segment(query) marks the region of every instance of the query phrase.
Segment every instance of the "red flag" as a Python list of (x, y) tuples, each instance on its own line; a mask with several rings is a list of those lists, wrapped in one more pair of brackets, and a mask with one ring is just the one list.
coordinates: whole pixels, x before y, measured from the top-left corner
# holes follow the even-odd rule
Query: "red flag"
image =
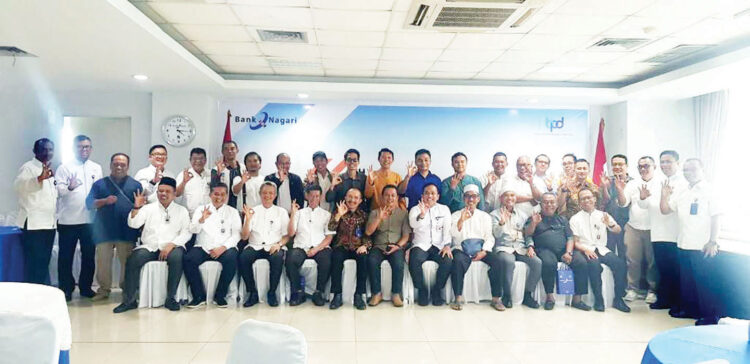
[(227, 142), (232, 140), (230, 124), (231, 113), (229, 109), (227, 112), (227, 118), (223, 139), (223, 143)]
[(595, 157), (594, 161), (593, 180), (596, 185), (600, 185), (600, 179), (601, 175), (605, 168), (606, 162), (606, 155), (604, 141), (604, 131), (605, 123), (603, 118), (601, 118), (599, 126), (599, 130)]

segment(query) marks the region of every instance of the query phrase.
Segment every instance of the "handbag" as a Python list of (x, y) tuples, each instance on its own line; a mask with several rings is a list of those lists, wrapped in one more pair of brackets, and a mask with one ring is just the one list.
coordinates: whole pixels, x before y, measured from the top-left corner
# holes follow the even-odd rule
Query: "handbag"
[(481, 250), (483, 245), (484, 241), (483, 239), (465, 239), (461, 244), (462, 249), (466, 254), (472, 258)]
[(574, 289), (574, 275), (573, 270), (566, 266), (562, 269), (557, 269), (557, 294), (566, 295), (573, 295), (575, 290)]

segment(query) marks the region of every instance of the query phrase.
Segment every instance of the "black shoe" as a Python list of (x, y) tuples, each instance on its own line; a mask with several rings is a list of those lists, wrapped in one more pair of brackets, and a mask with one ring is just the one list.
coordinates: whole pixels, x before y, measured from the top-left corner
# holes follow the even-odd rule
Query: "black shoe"
[(595, 311), (599, 312), (603, 312), (605, 311), (605, 307), (602, 299), (595, 299), (595, 302), (593, 307)]
[(217, 307), (221, 308), (225, 308), (229, 305), (224, 297), (215, 297), (213, 300), (213, 302)]
[(96, 293), (93, 290), (89, 289), (87, 290), (81, 290), (79, 293), (81, 297), (91, 298), (95, 296)]
[(336, 293), (338, 294), (334, 294), (334, 296), (329, 306), (330, 309), (337, 309), (342, 306), (343, 302), (342, 301), (342, 297), (341, 293)]
[(122, 313), (137, 308), (137, 302), (133, 302), (128, 304), (123, 303), (119, 305), (113, 309), (113, 313)]
[(279, 304), (279, 302), (277, 296), (275, 292), (269, 291), (267, 294), (267, 302), (269, 306), (273, 307), (277, 307)]
[(685, 311), (679, 310), (675, 310), (674, 313), (671, 309), (669, 313), (671, 317), (678, 318), (696, 318), (692, 315)]
[(249, 295), (245, 302), (243, 303), (243, 307), (251, 307), (258, 303), (259, 302), (259, 298), (257, 292), (249, 292), (248, 295)]
[(173, 298), (168, 298), (165, 302), (164, 307), (171, 311), (178, 311), (180, 310), (180, 306), (178, 302)]
[(618, 298), (613, 301), (613, 303), (612, 307), (622, 312), (628, 313), (631, 312), (631, 308), (625, 303), (623, 299)]
[(354, 297), (354, 307), (359, 310), (365, 310), (367, 306), (366, 305), (364, 300), (361, 294), (355, 294)]
[(649, 308), (651, 309), (658, 310), (667, 309), (672, 308), (670, 307), (672, 306), (667, 303), (666, 302), (657, 300), (658, 301), (650, 304), (649, 303)]
[(68, 292), (65, 292), (64, 294), (66, 302), (70, 302), (72, 299), (72, 293)]
[(716, 317), (702, 317), (695, 322), (695, 326), (712, 325), (714, 325), (718, 323), (718, 318)]
[(503, 296), (501, 300), (502, 300), (503, 305), (507, 308), (512, 308), (513, 305), (512, 300), (510, 297), (511, 296)]
[(305, 294), (302, 290), (297, 292), (293, 292), (291, 295), (290, 303), (289, 301), (290, 306), (297, 306), (305, 302), (306, 299)]
[(204, 298), (198, 297), (197, 297), (188, 303), (186, 307), (189, 309), (195, 309), (206, 305), (206, 301)]
[(429, 305), (430, 298), (428, 293), (426, 289), (418, 289), (417, 305), (421, 306), (425, 306)]
[(544, 307), (545, 310), (551, 310), (553, 309), (555, 305), (555, 301), (549, 300), (545, 302)]
[(322, 306), (325, 304), (325, 300), (322, 295), (321, 292), (317, 291), (315, 291), (312, 297), (312, 301), (315, 306)]
[(535, 309), (539, 308), (539, 305), (537, 301), (533, 299), (530, 292), (526, 292), (524, 295), (524, 300), (523, 298), (522, 304), (530, 308)]
[(571, 303), (571, 307), (585, 311), (590, 311), (592, 308), (586, 304), (582, 301), (577, 301), (579, 302), (573, 302)]
[(440, 290), (436, 288), (432, 291), (431, 297), (433, 306), (442, 306), (445, 304), (445, 300), (443, 298), (441, 294), (441, 290)]

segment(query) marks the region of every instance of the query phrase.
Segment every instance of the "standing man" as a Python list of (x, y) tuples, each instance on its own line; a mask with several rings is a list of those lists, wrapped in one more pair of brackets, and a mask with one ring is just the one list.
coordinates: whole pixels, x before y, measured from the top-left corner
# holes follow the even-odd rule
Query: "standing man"
[(585, 159), (577, 159), (574, 164), (574, 178), (566, 178), (562, 181), (566, 182), (558, 187), (558, 212), (567, 219), (569, 219), (578, 212), (581, 208), (578, 198), (580, 190), (587, 189), (595, 193), (595, 199), (599, 202), (598, 189), (588, 178), (590, 167), (589, 162)]
[(184, 272), (192, 293), (193, 298), (187, 307), (196, 308), (206, 304), (206, 289), (202, 280), (199, 268), (206, 260), (220, 261), (222, 268), (213, 299), (214, 304), (222, 308), (227, 307), (226, 295), (236, 273), (238, 253), (236, 247), (239, 240), (242, 226), (239, 214), (233, 207), (226, 205), (228, 198), (228, 186), (222, 183), (211, 186), (210, 204), (202, 205), (193, 216), (190, 227), (191, 233), (198, 234), (195, 246), (189, 249), (184, 259)]
[(205, 205), (210, 202), (209, 192), (210, 176), (210, 172), (204, 168), (207, 162), (206, 151), (202, 148), (193, 148), (190, 153), (190, 168), (186, 168), (182, 173), (177, 176), (176, 181), (177, 185), (176, 192), (177, 197), (183, 197), (184, 204), (192, 217), (197, 208)]
[(298, 201), (303, 204), (304, 198), (304, 186), (301, 179), (298, 175), (289, 172), (291, 164), (289, 155), (285, 153), (279, 153), (276, 158), (276, 162), (277, 172), (269, 175), (265, 177), (265, 181), (270, 181), (276, 184), (278, 190), (278, 194), (274, 204), (284, 209), (289, 213), (292, 208), (292, 201)]
[[(463, 189), (466, 185), (475, 184), (481, 191), (482, 187), (481, 182), (475, 177), (466, 174), (467, 162), (467, 158), (465, 154), (461, 152), (457, 152), (451, 157), (451, 161), (454, 171), (454, 175), (442, 181), (440, 190), (442, 194), (440, 196), (440, 203), (446, 205), (452, 213), (461, 209), (465, 206), (463, 198)], [(480, 194), (479, 208), (484, 210), (484, 197)]]
[(157, 187), (163, 177), (167, 177), (174, 178), (175, 176), (171, 171), (164, 169), (167, 162), (167, 148), (163, 145), (153, 145), (149, 150), (149, 159), (150, 165), (140, 170), (135, 174), (134, 178), (141, 184), (148, 203), (156, 202), (157, 198), (156, 193)]
[(539, 197), (541, 196), (541, 192), (537, 190), (536, 186), (533, 181), (532, 170), (532, 165), (529, 156), (522, 156), (517, 159), (516, 168), (517, 166), (517, 175), (509, 178), (502, 191), (511, 190), (515, 193), (516, 203), (515, 208), (519, 209), (528, 219), (535, 210), (535, 206)]
[(557, 187), (559, 188), (562, 186), (567, 186), (568, 184), (576, 179), (575, 164), (578, 159), (573, 153), (568, 153), (562, 156), (562, 172), (559, 177), (557, 181)]
[[(234, 191), (234, 184), (235, 178), (242, 175), (245, 171), (245, 166), (236, 159), (238, 148), (236, 141), (229, 140), (222, 143), (222, 159), (218, 160), (211, 171), (211, 183), (213, 184), (221, 182), (227, 185), (230, 190)], [(230, 194), (228, 202), (229, 206), (236, 208), (242, 208), (238, 206), (237, 196)]]
[(79, 135), (74, 138), (76, 159), (60, 166), (55, 174), (56, 187), (60, 198), (58, 223), (59, 243), (58, 275), (60, 288), (65, 294), (66, 300), (70, 301), (76, 284), (72, 271), (72, 264), (78, 240), (81, 245), (81, 270), (78, 282), (80, 296), (92, 298), (95, 294), (91, 288), (95, 269), (95, 246), (92, 240), (91, 229), (92, 216), (86, 205), (86, 199), (94, 183), (103, 177), (101, 166), (89, 159), (92, 148), (92, 144), (90, 138), (84, 135)]
[(378, 154), (378, 160), (381, 166), (380, 170), (374, 171), (371, 165), (369, 168), (367, 182), (365, 189), (365, 197), (370, 200), (370, 211), (377, 209), (382, 205), (381, 198), (381, 194), (384, 187), (388, 185), (392, 185), (397, 186), (401, 181), (401, 176), (390, 169), (394, 159), (394, 155), (393, 151), (387, 148), (382, 148)]
[(719, 247), (717, 241), (720, 228), (721, 209), (716, 200), (710, 185), (704, 178), (702, 162), (698, 159), (689, 159), (684, 162), (683, 172), (688, 185), (680, 194), (674, 194), (675, 190), (670, 181), (665, 181), (662, 188), (660, 207), (662, 214), (676, 213), (679, 221), (679, 230), (677, 242), (680, 266), (680, 309), (671, 316), (681, 318), (691, 317), (699, 319), (695, 325), (708, 325), (717, 323), (719, 318), (714, 288), (715, 276), (715, 260)]
[[(441, 181), (439, 177), (430, 172), (431, 160), (431, 153), (426, 149), (418, 149), (415, 154), (415, 163), (407, 163), (407, 174), (398, 186), (399, 195), (407, 197), (407, 211), (409, 211), (418, 204), (421, 199), (423, 189), (426, 184), (431, 183), (439, 188)], [(441, 192), (438, 189), (438, 194)]]
[(174, 202), (176, 186), (176, 181), (170, 177), (163, 177), (160, 182), (157, 191), (158, 202), (146, 205), (145, 196), (141, 193), (134, 196), (135, 200), (133, 209), (128, 218), (128, 225), (135, 229), (143, 227), (141, 238), (141, 245), (134, 249), (127, 261), (122, 303), (113, 310), (114, 313), (121, 313), (138, 307), (136, 294), (139, 289), (141, 270), (146, 263), (157, 260), (167, 261), (168, 268), (167, 289), (167, 296), (164, 306), (171, 311), (177, 311), (181, 308), (175, 298), (177, 289), (183, 272), (182, 268), (185, 245), (191, 237), (189, 230), (190, 222), (189, 214), (186, 208)]
[(650, 232), (651, 226), (648, 208), (641, 207), (638, 200), (647, 200), (651, 195), (651, 191), (659, 191), (661, 186), (661, 179), (655, 178), (654, 173), (655, 166), (653, 159), (649, 155), (638, 159), (638, 169), (641, 178), (630, 182), (626, 185), (619, 180), (614, 182), (618, 192), (618, 205), (622, 207), (629, 207), (629, 220), (625, 227), (624, 239), (627, 252), (628, 274), (628, 287), (625, 298), (626, 301), (632, 301), (639, 297), (638, 291), (640, 285), (642, 270), (642, 263), (645, 259), (647, 269), (648, 293), (645, 297), (648, 304), (656, 302), (656, 291), (658, 287), (658, 273), (653, 256), (653, 247), (651, 243)]
[(96, 246), (96, 276), (99, 288), (93, 300), (98, 301), (107, 299), (111, 290), (112, 280), (112, 263), (115, 248), (120, 265), (119, 285), (122, 289), (124, 285), (126, 262), (132, 251), (139, 234), (138, 230), (128, 227), (128, 215), (134, 207), (134, 196), (142, 193), (143, 189), (140, 183), (128, 175), (130, 157), (123, 153), (117, 153), (111, 156), (110, 167), (110, 175), (95, 182), (86, 199), (86, 205), (89, 210), (96, 210), (93, 225), (93, 241)]
[[(240, 176), (234, 177), (233, 185), (231, 189), (234, 196), (236, 196), (237, 206), (244, 206), (253, 207), (261, 204), (260, 193), (260, 188), (264, 180), (259, 174), (261, 167), (262, 161), (261, 157), (257, 152), (251, 151), (244, 156), (245, 171)], [(239, 207), (238, 211), (242, 209)]]
[(541, 195), (545, 193), (550, 192), (554, 193), (555, 189), (553, 182), (552, 177), (547, 174), (550, 164), (550, 158), (545, 154), (540, 154), (535, 158), (534, 167), (533, 183), (540, 195), (534, 198), (541, 201)]
[[(325, 200), (329, 203), (332, 210), (336, 208), (340, 202), (344, 200), (349, 189), (354, 188), (359, 189), (363, 198), (365, 195), (365, 187), (367, 178), (364, 171), (358, 170), (360, 155), (359, 151), (355, 149), (348, 149), (344, 155), (347, 170), (335, 177), (329, 190), (325, 196)], [(360, 208), (368, 206), (365, 200)]]
[(492, 164), (493, 170), (481, 177), (481, 182), (486, 203), (485, 210), (489, 212), (493, 211), (501, 206), (500, 198), (500, 194), (503, 184), (506, 183), (507, 177), (505, 170), (507, 166), (507, 157), (505, 153), (501, 152), (496, 152), (493, 157)]
[[(427, 183), (424, 188), (420, 202), (409, 211), (409, 222), (414, 234), (412, 241), (413, 245), (409, 252), (409, 268), (414, 286), (418, 293), (417, 304), (424, 307), (429, 304), (431, 298), (433, 305), (438, 306), (445, 304), (442, 292), (451, 272), (453, 261), (453, 255), (451, 249), (451, 214), (447, 206), (438, 203), (439, 196), (437, 184)], [(429, 290), (424, 281), (422, 265), (426, 260), (435, 261), (438, 265), (435, 283)]]
[[(333, 176), (327, 168), (329, 161), (326, 155), (323, 151), (316, 151), (312, 157), (314, 168), (307, 171), (307, 175), (304, 182), (306, 187), (313, 185), (320, 186), (322, 192), (320, 196), (324, 196), (330, 190), (333, 179)], [(325, 210), (330, 212), (330, 204), (322, 198), (319, 206)]]
[(22, 228), (22, 237), (26, 283), (49, 284), (49, 276), (48, 269), (55, 235), (56, 221), (56, 212), (58, 192), (55, 187), (53, 171), (51, 167), (51, 160), (54, 154), (54, 143), (46, 137), (35, 141), (33, 148), (35, 158), (22, 165), (14, 182), (14, 187), (19, 197), (19, 209), (17, 221), (17, 225)]
[[(628, 160), (626, 156), (621, 154), (616, 154), (611, 159), (611, 163), (613, 176), (609, 177), (604, 171), (601, 177), (600, 192), (602, 199), (601, 205), (605, 211), (613, 217), (619, 226), (625, 226), (629, 218), (629, 208), (619, 206), (618, 201), (619, 194), (616, 185), (630, 182), (633, 178), (628, 175)], [(626, 249), (625, 247), (623, 233), (615, 234), (608, 230), (608, 249), (616, 253), (618, 257), (626, 259)]]

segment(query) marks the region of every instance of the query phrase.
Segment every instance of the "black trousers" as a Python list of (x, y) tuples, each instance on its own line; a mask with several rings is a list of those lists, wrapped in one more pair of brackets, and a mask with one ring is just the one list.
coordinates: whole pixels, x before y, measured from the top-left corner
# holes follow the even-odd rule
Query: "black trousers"
[(437, 275), (435, 285), (431, 289), (439, 291), (443, 289), (450, 275), (453, 264), (453, 259), (447, 256), (442, 257), (438, 248), (433, 245), (426, 252), (420, 248), (415, 247), (410, 250), (409, 271), (415, 288), (421, 291), (428, 291), (424, 281), (424, 277), (422, 268), (422, 264), (428, 260), (438, 263)]
[(238, 252), (236, 248), (232, 248), (228, 249), (217, 258), (213, 258), (200, 247), (191, 247), (185, 255), (183, 263), (185, 276), (190, 287), (193, 298), (196, 299), (205, 300), (207, 295), (205, 286), (201, 276), (199, 268), (202, 263), (209, 260), (214, 260), (222, 264), (222, 269), (214, 296), (216, 298), (225, 298), (228, 288), (235, 276), (237, 269)]
[(718, 302), (715, 298), (715, 292), (713, 288), (714, 282), (712, 281), (716, 279), (714, 263), (716, 258), (705, 258), (703, 252), (699, 250), (688, 250), (678, 249), (680, 265), (680, 294), (681, 298), (680, 309), (684, 311), (692, 317), (699, 318), (717, 318), (718, 314), (717, 306)]
[[(303, 249), (297, 248), (289, 249), (285, 262), (286, 272), (289, 279), (292, 292), (303, 290), (300, 281), (300, 271), (302, 266), (307, 258), (307, 254)], [(324, 292), (330, 275), (332, 249), (327, 248), (320, 251), (311, 258), (315, 260), (317, 267), (316, 291), (320, 292)]]
[(595, 298), (598, 302), (602, 300), (602, 285), (601, 274), (603, 270), (600, 264), (604, 264), (608, 266), (613, 274), (615, 286), (614, 291), (615, 298), (623, 298), (627, 282), (627, 265), (625, 260), (610, 252), (603, 256), (597, 252), (598, 258), (594, 259), (588, 259), (581, 251), (575, 250), (573, 256), (571, 267), (574, 272), (574, 283), (576, 295), (588, 294), (588, 283), (585, 277), (590, 281)]
[(377, 248), (373, 248), (369, 253), (367, 259), (368, 263), (371, 294), (374, 295), (381, 293), (381, 263), (387, 259), (390, 265), (392, 273), (392, 281), (391, 292), (394, 294), (402, 294), (405, 259), (405, 254), (403, 249), (396, 250), (393, 254), (387, 255), (381, 250)]
[[(537, 247), (536, 252), (537, 256), (541, 259), (542, 263), (541, 275), (545, 293), (549, 294), (553, 293), (557, 279), (557, 272), (558, 262), (562, 262), (562, 256), (565, 252), (565, 248), (557, 252), (547, 248), (541, 248)], [(574, 271), (574, 277), (577, 275)]]
[(241, 252), (239, 256), (239, 268), (240, 274), (246, 286), (247, 293), (257, 293), (257, 289), (252, 266), (257, 259), (264, 259), (268, 260), (270, 266), (269, 285), (269, 292), (276, 292), (279, 284), (282, 272), (284, 251), (280, 250), (272, 254), (265, 250), (256, 250), (249, 246)]
[[(452, 251), (453, 257), (453, 263), (451, 273), (451, 278), (454, 295), (457, 296), (463, 295), (463, 289), (465, 273), (467, 272), (472, 262), (471, 257), (461, 250), (455, 249)], [(481, 261), (487, 264), (490, 268), (488, 274), (491, 287), (492, 297), (500, 297), (503, 291), (502, 282), (502, 272), (501, 261), (497, 255), (488, 252)]]
[(331, 293), (338, 294), (342, 293), (342, 275), (344, 267), (344, 261), (348, 259), (355, 259), (357, 264), (356, 281), (356, 287), (355, 294), (362, 294), (366, 293), (367, 268), (367, 254), (357, 254), (356, 251), (351, 251), (339, 246), (340, 247), (333, 248), (331, 262)]
[(660, 282), (657, 292), (658, 301), (666, 304), (672, 308), (678, 308), (680, 300), (680, 269), (677, 246), (675, 242), (653, 242), (654, 258), (660, 277)]
[[(626, 256), (627, 250), (626, 246), (624, 242), (624, 227), (623, 231), (618, 234), (616, 234), (608, 230), (607, 231), (607, 248), (616, 253), (617, 256), (623, 259), (627, 259)], [(622, 223), (621, 226), (625, 226)]]
[[(129, 304), (135, 302), (137, 298), (136, 293), (139, 289), (141, 270), (144, 265), (151, 261), (155, 261), (159, 259), (160, 251), (151, 252), (144, 248), (133, 250), (132, 254), (128, 257), (126, 264), (125, 280), (123, 290), (123, 304)], [(175, 247), (168, 255), (166, 259), (168, 267), (167, 292), (167, 299), (174, 299), (183, 271), (182, 267), (184, 252), (184, 247)]]
[(58, 223), (59, 243), (58, 268), (59, 288), (68, 295), (74, 291), (76, 284), (75, 278), (72, 273), (72, 267), (77, 243), (80, 241), (81, 251), (81, 267), (78, 285), (80, 291), (91, 291), (95, 269), (95, 246), (92, 239), (92, 224), (64, 225)]
[(26, 229), (26, 224), (22, 230), (22, 240), (24, 259), (26, 282), (40, 284), (50, 284), (49, 273), (49, 265), (56, 231), (53, 229), (31, 230)]

